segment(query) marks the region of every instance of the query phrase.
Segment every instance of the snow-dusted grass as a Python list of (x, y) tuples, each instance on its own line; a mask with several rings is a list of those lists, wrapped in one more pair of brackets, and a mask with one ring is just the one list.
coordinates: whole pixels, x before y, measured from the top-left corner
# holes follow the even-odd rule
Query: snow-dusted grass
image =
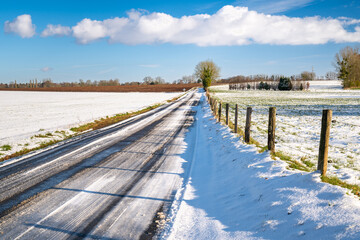
[(0, 123), (1, 129), (0, 146), (11, 146), (10, 150), (6, 148), (0, 148), (0, 153), (1, 157), (8, 155), (26, 148), (35, 148), (50, 141), (63, 139), (67, 136), (73, 134), (70, 128), (104, 117), (127, 112), (135, 111), (146, 107), (175, 97), (181, 95), (181, 93), (95, 93), (53, 92), (12, 92), (0, 91), (0, 104), (1, 114)]
[[(252, 121), (252, 137), (266, 147), (267, 141), (268, 107), (277, 107), (276, 134), (276, 149), (290, 156), (295, 160), (302, 161), (308, 161), (316, 166), (318, 153), (321, 125), (322, 109), (333, 109), (333, 119), (330, 136), (329, 159), (329, 174), (333, 174), (346, 181), (352, 184), (360, 184), (360, 121), (360, 91), (356, 90), (347, 90), (336, 89), (342, 86), (339, 81), (320, 81), (318, 82), (311, 82), (310, 91), (293, 91), (289, 92), (273, 91), (227, 91), (228, 86), (223, 86), (213, 87), (213, 96), (221, 100), (225, 103), (238, 104), (240, 112), (239, 117), (239, 124), (242, 128), (245, 124), (246, 107), (250, 106), (253, 108)], [(231, 111), (231, 118), (235, 117), (233, 108)]]
[(272, 159), (268, 152), (259, 153), (255, 147), (243, 144), (226, 126), (221, 125), (215, 121), (204, 98), (197, 110), (195, 125), (191, 128), (185, 140), (186, 151), (181, 157), (192, 163), (189, 179), (185, 184), (184, 195), (178, 193), (171, 212), (172, 218), (161, 238), (166, 239), (263, 239), (360, 239), (360, 202), (358, 197), (353, 195), (350, 190), (324, 183), (320, 179), (320, 173), (316, 172), (311, 173), (288, 169), (285, 162)]

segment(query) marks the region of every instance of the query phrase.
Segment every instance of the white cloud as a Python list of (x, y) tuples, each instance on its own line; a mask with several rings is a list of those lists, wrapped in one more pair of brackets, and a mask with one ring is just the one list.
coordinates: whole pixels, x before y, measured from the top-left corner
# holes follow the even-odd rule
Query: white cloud
[(128, 19), (124, 18), (120, 18), (116, 17), (116, 18), (104, 20), (105, 21), (99, 21), (87, 19), (88, 18), (84, 19), (76, 25), (77, 26), (72, 27), (74, 37), (76, 38), (78, 42), (82, 44), (86, 44), (92, 41), (100, 39), (106, 37), (110, 37), (117, 34), (127, 23)]
[[(80, 44), (86, 44), (103, 39), (107, 39), (109, 43), (118, 43), (130, 45), (143, 44), (160, 44), (164, 43), (179, 44), (194, 44), (200, 46), (227, 46), (253, 44), (299, 45), (310, 44), (324, 44), (330, 42), (340, 43), (345, 42), (360, 42), (360, 19), (311, 17), (299, 18), (265, 14), (250, 10), (246, 7), (236, 7), (228, 5), (222, 8), (213, 15), (203, 14), (184, 16), (179, 18), (160, 12), (149, 13), (143, 10), (139, 11), (133, 10), (129, 11), (127, 17), (106, 19), (101, 21), (85, 18), (71, 28), (65, 26), (49, 24), (41, 36), (66, 35), (72, 34)], [(5, 32), (14, 32), (23, 37), (32, 37), (35, 33), (35, 27), (31, 22), (31, 15), (23, 15), (18, 17), (12, 22), (6, 21), (5, 26)], [(282, 0), (278, 3), (289, 6), (289, 0)], [(302, 4), (310, 3), (310, 0), (300, 0)], [(349, 25), (353, 25), (352, 30), (347, 29)]]
[(128, 18), (116, 18), (100, 21), (85, 19), (72, 28), (74, 36), (79, 43), (86, 44), (99, 39), (106, 38), (112, 43), (119, 43), (132, 45), (139, 44), (170, 43), (175, 44), (194, 44), (200, 46), (208, 46), (241, 45), (254, 43), (261, 44), (295, 45), (312, 44), (323, 44), (329, 42), (360, 42), (360, 32), (357, 27), (353, 32), (345, 30), (346, 21), (339, 19), (315, 17), (295, 18), (262, 14), (255, 11), (250, 11), (245, 7), (225, 6), (213, 15), (204, 14), (200, 15), (184, 16), (180, 18), (176, 18), (164, 13), (157, 13), (145, 14), (141, 12), (131, 11)]
[(42, 37), (55, 36), (66, 36), (71, 34), (71, 28), (66, 26), (56, 25), (48, 24), (46, 28), (41, 34)]
[(31, 16), (27, 14), (26, 14), (18, 16), (18, 17), (12, 21), (6, 21), (4, 25), (4, 29), (6, 33), (12, 33), (20, 35), (23, 38), (30, 38), (34, 36), (35, 34), (35, 26), (32, 22)]
[(52, 70), (52, 68), (50, 67), (45, 67), (40, 70), (43, 72), (47, 72)]
[(346, 25), (353, 25), (360, 24), (360, 19), (356, 19), (344, 17), (340, 17), (339, 20), (343, 21), (343, 24)]

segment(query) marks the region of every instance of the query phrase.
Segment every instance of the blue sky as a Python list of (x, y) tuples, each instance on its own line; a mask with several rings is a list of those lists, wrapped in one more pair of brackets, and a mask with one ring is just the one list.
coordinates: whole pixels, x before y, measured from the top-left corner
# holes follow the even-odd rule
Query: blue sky
[(211, 59), (221, 67), (221, 77), (258, 74), (278, 74), (291, 75), (314, 69), (319, 76), (334, 70), (333, 63), (335, 54), (344, 46), (360, 46), (360, 2), (355, 0), (296, 0), (278, 0), (274, 1), (260, 0), (204, 1), (117, 1), (113, 0), (93, 1), (29, 1), (13, 0), (1, 3), (0, 12), (1, 29), (0, 34), (1, 55), (0, 60), (0, 82), (6, 83), (11, 81), (26, 82), (35, 78), (39, 80), (50, 77), (54, 82), (85, 80), (118, 79), (122, 82), (133, 81), (141, 81), (146, 76), (161, 76), (167, 81), (171, 82), (194, 72), (194, 67), (199, 61)]

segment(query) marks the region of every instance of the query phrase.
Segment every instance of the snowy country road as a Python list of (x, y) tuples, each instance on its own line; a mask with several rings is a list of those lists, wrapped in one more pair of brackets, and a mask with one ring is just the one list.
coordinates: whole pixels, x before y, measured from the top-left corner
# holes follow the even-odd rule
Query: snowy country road
[(162, 212), (168, 211), (176, 192), (182, 183), (181, 176), (184, 172), (183, 163), (176, 157), (183, 152), (182, 145), (177, 143), (184, 137), (186, 129), (193, 123), (195, 112), (193, 108), (198, 104), (200, 95), (192, 91), (175, 102), (103, 129), (87, 133), (59, 144), (55, 147), (39, 153), (18, 159), (7, 161), (0, 166), (0, 239), (76, 239), (80, 238), (95, 239), (151, 239), (164, 218)]

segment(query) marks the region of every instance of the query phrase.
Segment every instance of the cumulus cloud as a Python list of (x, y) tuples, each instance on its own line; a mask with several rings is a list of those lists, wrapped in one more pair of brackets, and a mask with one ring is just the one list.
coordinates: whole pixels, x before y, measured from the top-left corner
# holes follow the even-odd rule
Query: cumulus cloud
[(43, 72), (47, 72), (52, 70), (52, 68), (50, 67), (44, 67), (40, 70)]
[[(251, 44), (301, 45), (310, 44), (324, 44), (330, 42), (340, 43), (347, 42), (360, 42), (360, 19), (309, 17), (302, 18), (288, 17), (284, 15), (274, 15), (251, 11), (246, 7), (239, 7), (228, 5), (211, 15), (207, 14), (201, 14), (178, 17), (174, 17), (168, 14), (156, 12), (150, 13), (143, 10), (135, 10), (129, 11), (127, 17), (118, 17), (102, 20), (94, 20), (86, 18), (70, 28), (59, 25), (50, 25), (42, 32), (42, 36), (65, 35), (71, 35), (81, 44), (88, 44), (94, 41), (105, 39), (110, 43), (118, 43), (130, 45), (143, 44), (160, 44), (164, 43), (179, 44), (194, 44), (200, 46), (229, 46)], [(32, 36), (35, 32), (35, 28), (31, 23), (31, 17), (23, 14), (13, 21), (5, 23), (5, 30), (9, 32), (22, 32), (16, 29), (32, 29), (21, 36)], [(284, 0), (280, 1), (285, 7), (289, 5), (290, 0)], [(301, 0), (301, 4), (308, 4), (312, 0)]]
[(25, 14), (19, 16), (12, 21), (6, 21), (4, 25), (4, 29), (6, 33), (12, 33), (20, 35), (23, 38), (30, 38), (34, 36), (35, 34), (35, 26), (32, 22), (31, 16), (27, 14)]
[[(295, 45), (312, 44), (324, 44), (328, 42), (360, 42), (360, 34), (359, 27), (355, 27), (353, 32), (345, 30), (344, 26), (348, 24), (342, 19), (325, 18), (317, 17), (295, 18), (284, 16), (269, 15), (248, 10), (248, 8), (244, 7), (225, 6), (213, 15), (203, 14), (188, 16), (177, 18), (167, 14), (155, 12), (150, 14), (144, 14), (143, 12), (131, 11), (126, 18), (114, 18), (101, 21), (85, 19), (72, 28), (74, 36), (80, 44), (86, 44), (96, 40), (107, 38), (110, 43), (119, 43), (132, 45), (139, 44), (169, 43), (176, 44), (194, 44), (200, 46), (222, 46), (241, 45), (254, 43), (259, 44)], [(356, 19), (352, 19), (352, 23), (356, 23)]]
[(71, 28), (66, 26), (56, 25), (48, 24), (46, 28), (41, 34), (42, 37), (55, 36), (66, 36), (71, 34)]

